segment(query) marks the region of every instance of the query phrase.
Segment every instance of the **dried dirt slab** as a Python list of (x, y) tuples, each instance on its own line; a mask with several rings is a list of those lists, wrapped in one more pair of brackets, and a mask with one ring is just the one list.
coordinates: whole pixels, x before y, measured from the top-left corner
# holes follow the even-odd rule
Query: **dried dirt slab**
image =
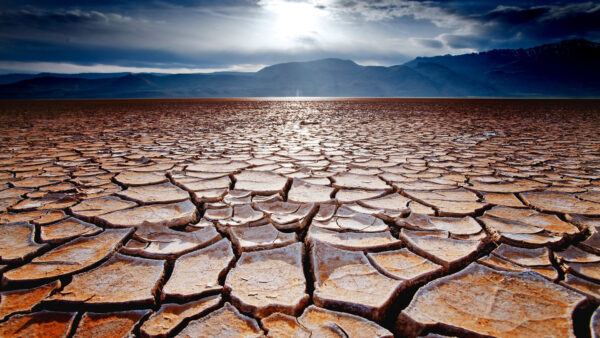
[(519, 265), (524, 266), (547, 266), (551, 265), (550, 255), (551, 253), (548, 248), (526, 249), (503, 244), (499, 245), (493, 252), (493, 254)]
[[(371, 233), (384, 232), (389, 230), (389, 226), (380, 219), (370, 215), (361, 213), (352, 212), (346, 212), (345, 217), (335, 216), (326, 222), (314, 221), (311, 226), (341, 232), (352, 231), (360, 233)], [(344, 205), (338, 209), (337, 215), (340, 215), (345, 208)]]
[(323, 203), (332, 201), (332, 195), (335, 190), (334, 188), (327, 186), (313, 184), (305, 182), (302, 180), (294, 178), (292, 184), (291, 188), (288, 194), (288, 202), (305, 203)]
[(203, 249), (183, 255), (176, 260), (174, 268), (170, 278), (162, 289), (163, 297), (169, 299), (187, 300), (206, 293), (215, 292), (223, 289), (219, 282), (223, 277), (235, 258), (230, 242), (226, 239), (223, 239), (218, 242)]
[(493, 193), (483, 193), (484, 201), (489, 203), (493, 205), (505, 206), (510, 207), (526, 207), (514, 194), (506, 193)]
[(264, 195), (279, 194), (283, 195), (285, 187), (288, 183), (288, 179), (271, 171), (245, 170), (234, 176), (236, 180), (235, 189), (250, 191), (255, 194)]
[(265, 318), (261, 319), (261, 326), (267, 333), (267, 337), (280, 338), (288, 337), (301, 338), (311, 338), (312, 332), (299, 323), (297, 318), (292, 316), (277, 312), (272, 314)]
[[(217, 222), (218, 229), (226, 233), (230, 227), (255, 226), (266, 224), (268, 220), (263, 212), (253, 209), (250, 204), (242, 204), (238, 205), (234, 205), (232, 209), (226, 208), (221, 209), (218, 213), (209, 213)], [(214, 214), (218, 214), (218, 217), (213, 217)]]
[(62, 181), (61, 179), (52, 177), (31, 177), (20, 180), (11, 182), (12, 185), (17, 188), (37, 188), (54, 184), (59, 183)]
[(459, 186), (454, 182), (451, 184), (441, 184), (433, 182), (423, 180), (407, 179), (403, 181), (392, 181), (393, 187), (400, 191), (410, 190), (425, 191), (431, 191), (448, 190), (455, 189)]
[(350, 216), (358, 214), (367, 214), (379, 218), (384, 221), (392, 222), (405, 214), (401, 211), (389, 209), (374, 208), (366, 207), (355, 202), (349, 204), (345, 204), (340, 207), (339, 210), (338, 216)]
[[(506, 244), (502, 244), (491, 253), (503, 261), (506, 261), (514, 265), (512, 271), (519, 271), (530, 270), (538, 273), (552, 281), (557, 280), (559, 276), (550, 259), (551, 253), (548, 248), (524, 248), (512, 246)], [(520, 267), (524, 268), (523, 270), (519, 269)]]
[(232, 303), (243, 312), (259, 318), (263, 318), (275, 312), (280, 312), (292, 315), (296, 315), (301, 311), (308, 301), (309, 297), (306, 291), (306, 282), (303, 269), (303, 244), (297, 243), (286, 247), (255, 252), (243, 252), (232, 271), (228, 273), (225, 283), (225, 290), (231, 295)]
[(269, 337), (341, 337), (368, 337), (389, 338), (393, 337), (392, 333), (375, 323), (364, 318), (346, 313), (329, 310), (310, 305), (298, 319), (294, 317), (280, 313), (275, 313), (261, 320), (262, 326), (266, 330)]
[(523, 181), (516, 183), (484, 183), (476, 181), (468, 188), (479, 192), (496, 193), (519, 193), (536, 190), (545, 187), (546, 185), (538, 182), (528, 181)]
[(540, 227), (528, 224), (522, 222), (493, 217), (489, 217), (485, 215), (477, 218), (484, 223), (486, 228), (492, 235), (495, 240), (501, 242), (516, 246), (519, 246), (529, 248), (534, 248), (546, 246), (554, 246), (558, 245), (563, 241), (563, 237), (554, 235)]
[(197, 217), (198, 212), (194, 204), (188, 200), (172, 204), (166, 204), (148, 205), (129, 209), (121, 210), (98, 216), (97, 217), (98, 221), (112, 227), (136, 227), (140, 228), (144, 226), (155, 226), (159, 225), (169, 227), (181, 226), (195, 221)]
[(438, 234), (432, 234), (429, 232), (421, 232), (402, 229), (400, 236), (409, 248), (413, 251), (448, 269), (452, 269), (465, 263), (472, 260), (483, 248), (486, 245), (480, 241), (452, 239)]
[(54, 282), (40, 286), (35, 288), (3, 292), (0, 293), (0, 321), (2, 321), (12, 314), (24, 312), (29, 312), (38, 304), (55, 290), (59, 289), (61, 286), (61, 281), (54, 281)]
[(214, 221), (225, 220), (231, 218), (233, 215), (233, 207), (225, 206), (227, 207), (215, 208), (211, 208), (206, 210), (204, 214), (204, 218), (210, 221)]
[(358, 201), (358, 205), (359, 204), (365, 207), (377, 209), (381, 209), (402, 215), (408, 214), (410, 211), (409, 204), (412, 200), (397, 193), (393, 193), (382, 197), (377, 198)]
[(221, 295), (212, 295), (192, 302), (181, 304), (164, 304), (145, 321), (140, 328), (140, 332), (143, 337), (165, 337), (169, 336), (186, 321), (195, 317), (200, 316), (208, 311), (215, 309), (221, 301)]
[(586, 217), (575, 215), (567, 215), (567, 220), (572, 223), (582, 228), (587, 230), (591, 233), (590, 236), (583, 241), (576, 245), (587, 251), (600, 255), (600, 218), (594, 218)]
[(323, 243), (317, 242), (312, 245), (310, 254), (312, 271), (314, 280), (314, 287), (313, 300), (316, 305), (325, 308), (338, 309), (353, 313), (377, 321), (383, 318), (387, 309), (399, 292), (401, 281), (390, 278), (382, 274), (370, 264), (364, 253), (338, 249)]
[(36, 313), (21, 315), (16, 315), (11, 317), (6, 321), (0, 323), (0, 337), (61, 337), (66, 338), (70, 331), (77, 313), (73, 312), (64, 312), (42, 311)]
[(425, 258), (415, 254), (405, 248), (397, 250), (372, 253), (367, 253), (367, 256), (372, 263), (374, 267), (387, 276), (396, 279), (406, 281), (402, 285), (403, 288), (410, 287), (418, 283), (430, 280), (442, 272), (443, 266), (436, 264)]
[(174, 182), (179, 186), (189, 191), (202, 191), (219, 189), (223, 189), (228, 190), (232, 182), (230, 177), (226, 176), (210, 179), (201, 179), (185, 176), (185, 178), (174, 177)]
[(207, 172), (214, 173), (233, 173), (245, 168), (249, 167), (249, 164), (241, 161), (224, 161), (207, 161), (188, 165), (186, 168), (187, 171)]
[(322, 242), (341, 249), (348, 250), (388, 250), (401, 247), (402, 246), (402, 242), (391, 235), (390, 231), (374, 232), (341, 232), (325, 229), (318, 226), (311, 225), (306, 236), (306, 240), (307, 244), (311, 245), (317, 242)]
[(21, 262), (34, 256), (40, 251), (48, 248), (48, 244), (39, 244), (35, 242), (34, 237), (35, 230), (33, 225), (25, 222), (19, 222), (0, 225), (0, 263), (9, 264)]
[(597, 303), (600, 303), (600, 284), (589, 281), (569, 273), (566, 273), (563, 281), (560, 282), (560, 284), (571, 289), (580, 293), (586, 296), (590, 299)]
[(392, 187), (388, 185), (382, 180), (378, 176), (363, 175), (348, 173), (342, 173), (332, 177), (333, 181), (334, 181), (333, 186), (339, 188), (355, 189), (372, 190), (391, 190)]
[(131, 171), (140, 172), (147, 172), (164, 171), (172, 169), (175, 165), (171, 163), (157, 163), (155, 164), (131, 168)]
[(35, 258), (29, 263), (17, 268), (4, 273), (2, 277), (2, 281), (3, 285), (20, 282), (36, 282), (68, 275), (84, 270), (110, 256), (133, 231), (130, 229), (109, 229), (97, 235), (89, 237), (81, 237), (60, 246), (40, 256)]
[(428, 191), (404, 190), (404, 194), (414, 199), (420, 203), (430, 206), (436, 209), (440, 216), (458, 217), (467, 216), (473, 216), (478, 212), (487, 208), (490, 204), (483, 202), (479, 202), (477, 195), (470, 191), (460, 188), (462, 189), (450, 190), (436, 190)]
[(103, 186), (103, 185), (111, 183), (111, 180), (114, 175), (112, 174), (105, 174), (103, 175), (87, 176), (71, 179), (71, 182), (79, 186), (89, 188)]
[(562, 251), (555, 251), (554, 255), (558, 263), (589, 263), (600, 262), (600, 256), (583, 250), (575, 246), (571, 245)]
[(353, 189), (347, 189), (343, 188), (338, 191), (335, 195), (335, 199), (340, 203), (345, 203), (356, 202), (362, 200), (370, 199), (380, 197), (389, 192), (385, 190), (375, 190)]
[(128, 306), (136, 305), (153, 306), (155, 302), (154, 296), (158, 288), (164, 273), (165, 261), (132, 257), (116, 253), (107, 261), (98, 267), (89, 271), (74, 275), (71, 283), (65, 287), (59, 292), (47, 299), (48, 302), (59, 304), (63, 306)]
[(253, 196), (251, 191), (235, 189), (234, 190), (230, 190), (227, 194), (223, 199), (222, 203), (226, 205), (233, 206), (250, 205), (252, 201)]
[(583, 199), (589, 201), (600, 203), (600, 191), (587, 191), (589, 192), (581, 193), (576, 195), (578, 198)]
[(9, 188), (0, 191), (0, 199), (11, 199), (18, 198), (16, 199), (18, 202), (19, 198), (32, 191), (32, 190), (28, 189), (18, 188)]
[(161, 184), (149, 185), (130, 187), (120, 192), (116, 193), (116, 195), (122, 198), (136, 202), (142, 205), (161, 203), (172, 203), (185, 201), (191, 197), (188, 192), (170, 183), (163, 183)]
[(413, 213), (406, 218), (398, 219), (395, 224), (414, 230), (432, 230), (447, 231), (452, 234), (465, 236), (466, 235), (474, 235), (480, 233), (482, 230), (481, 226), (471, 217), (464, 217), (460, 218), (452, 217), (432, 217), (425, 215)]
[(578, 246), (588, 251), (598, 254), (600, 254), (600, 233), (598, 230), (594, 230), (590, 236), (585, 240), (579, 243), (578, 242)]
[(321, 222), (330, 220), (336, 213), (338, 207), (337, 204), (333, 203), (325, 203), (318, 206), (318, 212), (314, 215), (313, 220), (314, 221), (321, 221)]
[(164, 183), (168, 182), (168, 178), (162, 173), (148, 172), (141, 172), (123, 171), (114, 177), (115, 181), (125, 186), (131, 187), (132, 186), (139, 186), (157, 184)]
[(154, 226), (145, 226), (141, 229), (137, 229), (134, 235), (134, 239), (129, 241), (120, 251), (128, 254), (149, 258), (164, 259), (173, 259), (192, 251), (199, 249), (216, 242), (221, 239), (221, 235), (216, 231), (215, 226), (211, 224), (204, 227), (198, 228), (191, 232), (176, 231), (170, 228), (156, 225)]
[[(58, 218), (53, 221), (61, 219), (62, 218), (57, 217), (56, 211), (50, 210), (51, 211), (35, 210), (36, 211), (31, 211), (15, 213), (0, 213), (0, 225), (12, 223), (25, 222), (32, 222), (34, 223), (38, 220), (42, 220), (45, 218), (49, 220), (53, 218)], [(51, 216), (47, 218), (47, 216)]]
[(251, 338), (264, 336), (263, 332), (256, 321), (252, 318), (240, 314), (238, 310), (229, 303), (225, 303), (223, 307), (199, 319), (191, 321), (176, 337), (246, 337)]
[(77, 203), (77, 199), (73, 195), (59, 194), (47, 194), (40, 198), (28, 198), (21, 201), (11, 206), (10, 209), (18, 212), (23, 211), (38, 210), (42, 210), (63, 209), (71, 206)]
[(70, 207), (69, 209), (72, 214), (77, 217), (85, 220), (89, 222), (93, 220), (94, 217), (120, 210), (131, 208), (138, 205), (134, 202), (122, 200), (122, 199), (112, 196), (108, 196), (92, 199), (87, 199), (74, 206)]
[(134, 336), (134, 331), (137, 325), (150, 311), (148, 310), (134, 310), (127, 311), (104, 313), (85, 312), (82, 316), (77, 328), (73, 336), (75, 338), (91, 338), (104, 337), (108, 338), (115, 337), (130, 337)]
[(30, 220), (33, 224), (38, 225), (45, 225), (56, 222), (57, 221), (65, 219), (68, 217), (63, 210), (50, 210), (45, 212), (38, 218), (37, 218)]
[(308, 223), (309, 219), (317, 210), (318, 206), (314, 203), (303, 203), (305, 204), (279, 201), (271, 201), (267, 202), (258, 202), (253, 204), (254, 208), (263, 212), (268, 216), (272, 224), (279, 230), (294, 231), (303, 229)]
[(569, 246), (566, 250), (554, 252), (555, 258), (561, 265), (564, 271), (568, 272), (595, 282), (600, 284), (600, 256), (585, 251), (573, 246)]
[(600, 203), (596, 203), (579, 199), (568, 194), (548, 192), (535, 192), (531, 193), (521, 193), (525, 203), (543, 212), (552, 212), (568, 214), (575, 214), (587, 216), (600, 216)]
[(360, 317), (351, 314), (333, 311), (310, 305), (299, 319), (300, 323), (307, 328), (312, 331), (315, 336), (319, 336), (321, 332), (325, 334), (332, 327), (338, 326), (343, 333), (349, 337), (392, 337), (389, 331), (375, 323)]
[(570, 235), (578, 234), (581, 231), (577, 227), (561, 220), (555, 215), (544, 214), (530, 209), (522, 209), (506, 207), (496, 207), (486, 211), (484, 215), (501, 219), (517, 222), (531, 226), (541, 228), (547, 231), (555, 234)]
[(574, 274), (578, 276), (592, 281), (600, 284), (600, 263), (566, 263), (562, 265), (564, 271)]
[(528, 271), (528, 268), (519, 265), (492, 254), (490, 254), (477, 260), (477, 263), (484, 265), (490, 268), (502, 271), (517, 272), (524, 272)]
[(14, 205), (21, 200), (19, 199), (21, 198), (7, 198), (3, 199), (0, 199), (0, 212), (5, 212)]
[(395, 324), (399, 334), (405, 336), (417, 336), (427, 328), (440, 325), (446, 329), (460, 335), (476, 333), (497, 336), (553, 336), (574, 337), (572, 314), (576, 307), (585, 300), (584, 296), (561, 286), (550, 282), (537, 274), (526, 272), (517, 273), (497, 271), (476, 263), (455, 274), (431, 282), (417, 292), (409, 306), (401, 312)]
[(236, 248), (237, 253), (240, 254), (243, 252), (278, 248), (297, 242), (297, 235), (294, 233), (285, 233), (276, 229), (272, 224), (268, 223), (269, 224), (251, 227), (235, 227), (227, 228), (231, 239)]
[(70, 217), (53, 224), (40, 226), (40, 238), (42, 242), (48, 242), (54, 244), (64, 242), (77, 237), (95, 235), (101, 232), (103, 229), (93, 224), (82, 221), (72, 217)]

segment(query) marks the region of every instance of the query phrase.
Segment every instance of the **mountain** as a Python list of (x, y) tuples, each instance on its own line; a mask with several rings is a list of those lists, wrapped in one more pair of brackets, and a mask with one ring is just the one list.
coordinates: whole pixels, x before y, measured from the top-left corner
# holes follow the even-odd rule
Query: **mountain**
[(143, 73), (83, 74), (68, 75), (62, 74), (12, 74), (0, 76), (0, 99), (52, 98), (138, 98), (161, 97), (251, 97), (272, 96), (371, 97), (600, 97), (600, 44), (583, 40), (567, 40), (562, 42), (526, 49), (500, 50), (453, 56), (420, 57), (405, 64), (388, 67), (372, 66), (361, 66), (350, 60), (326, 59), (304, 62), (289, 62), (266, 67), (255, 73), (222, 72), (207, 74), (175, 74), (171, 75)]
[(553, 44), (548, 44), (526, 49), (508, 49), (453, 56), (449, 55), (432, 57), (419, 57), (404, 65), (418, 70), (423, 64), (435, 64), (448, 69), (465, 79), (485, 84), (505, 96), (555, 96), (584, 97), (589, 96), (598, 97), (600, 93), (600, 44), (580, 39), (572, 39)]
[(94, 79), (113, 78), (120, 77), (131, 74), (127, 72), (123, 72), (119, 73), (85, 73), (71, 74), (49, 73), (27, 74), (0, 74), (0, 84), (6, 84), (18, 82), (23, 80), (32, 79), (43, 77), (49, 77), (72, 78)]

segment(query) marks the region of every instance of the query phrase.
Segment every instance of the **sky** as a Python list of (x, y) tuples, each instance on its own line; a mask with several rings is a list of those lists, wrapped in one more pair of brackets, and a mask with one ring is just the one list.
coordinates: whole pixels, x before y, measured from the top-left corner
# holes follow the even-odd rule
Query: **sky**
[(311, 60), (330, 57), (349, 59), (363, 65), (393, 65), (405, 63), (418, 56), (469, 53), (501, 48), (524, 48), (571, 38), (583, 38), (600, 43), (600, 1), (499, 1), (477, 0), (450, 1), (376, 0), (359, 1), (355, 0), (146, 0), (128, 1), (106, 0), (65, 0), (59, 1), (0, 0), (0, 73), (28, 73), (47, 72), (70, 73), (93, 72), (144, 72), (189, 73), (223, 71), (256, 71), (265, 66), (282, 62)]

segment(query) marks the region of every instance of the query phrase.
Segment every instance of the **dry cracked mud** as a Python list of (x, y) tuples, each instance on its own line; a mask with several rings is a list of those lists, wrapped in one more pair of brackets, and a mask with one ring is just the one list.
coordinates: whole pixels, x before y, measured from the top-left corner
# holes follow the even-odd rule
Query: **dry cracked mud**
[(0, 337), (175, 337), (223, 336), (272, 337), (513, 336), (600, 337), (600, 102), (591, 100), (453, 100), (406, 99), (280, 100), (243, 99), (225, 100), (0, 101)]

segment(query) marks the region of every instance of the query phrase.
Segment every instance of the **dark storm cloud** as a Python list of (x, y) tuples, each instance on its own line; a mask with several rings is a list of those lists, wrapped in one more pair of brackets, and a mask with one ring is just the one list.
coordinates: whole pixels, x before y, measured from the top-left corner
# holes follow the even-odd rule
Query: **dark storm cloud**
[(73, 26), (80, 27), (85, 27), (89, 25), (105, 24), (114, 21), (125, 21), (131, 18), (118, 14), (111, 13), (107, 14), (97, 11), (85, 11), (77, 10), (63, 11), (22, 10), (18, 11), (6, 11), (0, 13), (0, 34), (6, 34), (11, 31), (15, 33), (24, 28), (62, 31)]
[(500, 6), (485, 13), (473, 13), (465, 15), (465, 19), (473, 21), (470, 32), (461, 34), (447, 34), (442, 38), (451, 48), (473, 48), (477, 49), (502, 48), (515, 48), (547, 43), (570, 38), (584, 38), (592, 40), (600, 40), (600, 5), (592, 2), (585, 2), (581, 3), (571, 3), (567, 5), (538, 5), (530, 7)]
[[(439, 27), (454, 28), (454, 31), (444, 33), (441, 38), (451, 48), (469, 48), (477, 50), (502, 47), (520, 47), (524, 44), (538, 44), (576, 37), (594, 40), (600, 39), (600, 3), (588, 1), (579, 2), (573, 1), (500, 1), (419, 1), (397, 0), (368, 0), (359, 2), (350, 0), (338, 0), (334, 2), (340, 8), (374, 20), (392, 20), (403, 17), (412, 17), (418, 20), (430, 21)], [(418, 44), (432, 48), (441, 47), (437, 39), (414, 39)]]
[(58, 0), (54, 1), (40, 0), (31, 0), (27, 1), (17, 0), (3, 0), (2, 5), (6, 8), (17, 8), (25, 6), (34, 6), (40, 8), (68, 8), (72, 7), (87, 8), (106, 8), (110, 7), (121, 8), (142, 8), (170, 6), (193, 7), (235, 6), (256, 6), (256, 0), (130, 0), (126, 1), (120, 0)]
[(417, 38), (419, 39), (415, 39), (415, 40), (419, 45), (430, 48), (439, 48), (443, 47), (443, 43), (439, 40), (435, 39), (427, 39)]

